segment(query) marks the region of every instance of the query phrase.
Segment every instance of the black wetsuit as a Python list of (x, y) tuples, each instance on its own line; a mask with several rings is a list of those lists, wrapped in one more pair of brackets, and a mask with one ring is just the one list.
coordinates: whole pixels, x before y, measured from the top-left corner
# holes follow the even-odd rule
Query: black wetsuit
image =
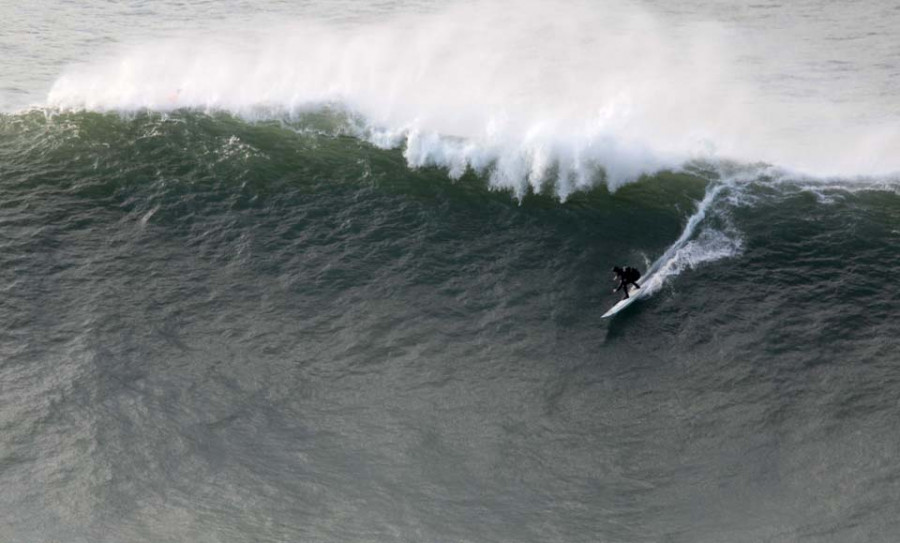
[(625, 299), (629, 298), (627, 286), (630, 284), (634, 285), (638, 290), (640, 287), (636, 281), (640, 278), (641, 274), (638, 270), (632, 267), (626, 267), (623, 269), (616, 267), (613, 270), (620, 282), (619, 286), (613, 291), (617, 293), (620, 289), (624, 291)]

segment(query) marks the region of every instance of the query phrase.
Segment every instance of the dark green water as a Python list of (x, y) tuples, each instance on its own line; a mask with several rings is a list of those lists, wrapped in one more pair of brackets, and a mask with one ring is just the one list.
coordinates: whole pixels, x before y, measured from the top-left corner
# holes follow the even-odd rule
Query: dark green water
[[(610, 193), (602, 184), (561, 201), (548, 190), (518, 200), (511, 193), (489, 190), (485, 172), (452, 180), (440, 168), (409, 169), (401, 150), (382, 150), (344, 132), (344, 119), (323, 113), (285, 123), (249, 123), (224, 115), (50, 115), (38, 111), (0, 117), (0, 319), (0, 477), (1, 539), (8, 541), (670, 541), (889, 541), (899, 532), (900, 290), (900, 195), (897, 180), (812, 182), (764, 168), (697, 164), (641, 180)], [(609, 321), (599, 317), (616, 301), (608, 268), (625, 262), (645, 269), (687, 232), (660, 288)]]

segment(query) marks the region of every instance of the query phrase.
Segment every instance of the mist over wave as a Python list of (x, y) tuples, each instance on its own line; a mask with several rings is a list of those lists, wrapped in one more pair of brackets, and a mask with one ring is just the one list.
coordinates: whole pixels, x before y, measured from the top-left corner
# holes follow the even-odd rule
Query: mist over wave
[(737, 44), (722, 25), (707, 23), (675, 25), (637, 5), (617, 1), (589, 2), (465, 3), (433, 13), (397, 16), (375, 22), (341, 25), (307, 20), (231, 34), (195, 36), (149, 43), (71, 67), (52, 87), (46, 104), (52, 108), (112, 111), (197, 109), (223, 110), (251, 119), (285, 118), (324, 107), (345, 111), (361, 122), (346, 126), (383, 147), (404, 147), (409, 166), (444, 166), (454, 178), (469, 169), (489, 173), (492, 186), (513, 189), (517, 195), (551, 184), (561, 198), (603, 180), (613, 189), (644, 174), (677, 167), (694, 158), (763, 161), (817, 175), (876, 175), (900, 171), (900, 160), (892, 151), (900, 142), (896, 126), (855, 125), (833, 104), (824, 112), (820, 105), (761, 100), (740, 72)]

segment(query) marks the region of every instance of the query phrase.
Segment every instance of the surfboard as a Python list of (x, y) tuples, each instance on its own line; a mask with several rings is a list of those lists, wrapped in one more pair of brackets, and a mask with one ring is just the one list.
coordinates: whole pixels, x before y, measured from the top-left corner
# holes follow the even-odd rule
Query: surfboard
[[(628, 288), (629, 297), (621, 300), (613, 306), (605, 313), (603, 314), (601, 318), (607, 318), (611, 317), (630, 305), (636, 300), (642, 297), (646, 289), (642, 284), (642, 289), (637, 289), (630, 285), (625, 288)], [(641, 284), (646, 282), (639, 280), (638, 283)]]
[(666, 263), (671, 259), (670, 250), (665, 255), (652, 264), (646, 274), (637, 281), (641, 288), (637, 289), (630, 285), (628, 286), (629, 298), (620, 300), (601, 316), (601, 318), (610, 318), (626, 308), (637, 300), (652, 295), (660, 289), (668, 273)]

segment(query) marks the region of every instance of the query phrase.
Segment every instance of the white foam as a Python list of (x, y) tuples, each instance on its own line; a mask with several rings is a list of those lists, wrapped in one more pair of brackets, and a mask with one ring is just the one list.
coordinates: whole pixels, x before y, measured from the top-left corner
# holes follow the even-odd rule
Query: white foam
[(724, 157), (750, 161), (762, 160), (810, 171), (863, 174), (900, 170), (900, 131), (887, 126), (875, 131), (845, 125), (837, 114), (832, 121), (796, 105), (760, 103), (736, 72), (735, 48), (721, 26), (706, 24), (673, 26), (631, 3), (620, 0), (533, 1), (460, 3), (439, 12), (342, 27), (307, 20), (212, 38), (196, 36), (141, 45), (118, 53), (114, 58), (73, 66), (56, 81), (48, 96), (49, 107), (111, 111), (146, 109), (167, 111), (183, 107), (227, 111), (250, 118), (293, 114), (325, 104), (337, 105), (366, 120), (365, 136), (380, 146), (404, 145), (409, 166), (439, 165), (457, 177), (470, 168), (489, 174), (493, 186), (512, 189), (518, 194), (552, 183), (561, 198), (604, 177), (612, 189), (643, 174), (680, 166), (687, 159)]
[(725, 214), (718, 212), (719, 224), (716, 228), (704, 222), (719, 202), (721, 193), (740, 189), (737, 180), (732, 179), (709, 186), (702, 201), (698, 203), (696, 211), (688, 220), (680, 236), (648, 269), (646, 275), (653, 278), (643, 284), (644, 295), (651, 295), (657, 291), (671, 278), (680, 274), (686, 269), (693, 269), (701, 264), (739, 255), (742, 248), (743, 242), (736, 230), (730, 224)]

